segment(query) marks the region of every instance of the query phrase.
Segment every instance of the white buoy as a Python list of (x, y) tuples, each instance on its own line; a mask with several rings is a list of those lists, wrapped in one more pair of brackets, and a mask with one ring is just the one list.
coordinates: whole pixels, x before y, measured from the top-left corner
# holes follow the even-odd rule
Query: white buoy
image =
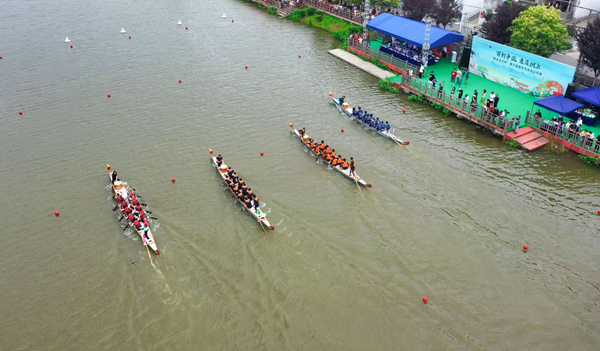
[(120, 32), (121, 34), (125, 34), (126, 32), (126, 31), (123, 27)]
[(177, 23), (177, 25), (181, 26), (182, 24), (181, 20), (180, 19)]
[(227, 18), (226, 14), (224, 12), (222, 16), (223, 19)]
[(66, 43), (72, 42), (71, 41), (67, 36), (64, 41)]

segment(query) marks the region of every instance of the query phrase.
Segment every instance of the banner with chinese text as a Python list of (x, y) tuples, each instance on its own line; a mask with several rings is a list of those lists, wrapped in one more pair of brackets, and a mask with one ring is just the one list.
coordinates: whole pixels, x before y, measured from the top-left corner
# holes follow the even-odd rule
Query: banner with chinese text
[(564, 95), (568, 86), (572, 82), (575, 72), (575, 68), (549, 59), (477, 37), (473, 37), (473, 41), (469, 68), (470, 72), (533, 96), (544, 97), (555, 94)]

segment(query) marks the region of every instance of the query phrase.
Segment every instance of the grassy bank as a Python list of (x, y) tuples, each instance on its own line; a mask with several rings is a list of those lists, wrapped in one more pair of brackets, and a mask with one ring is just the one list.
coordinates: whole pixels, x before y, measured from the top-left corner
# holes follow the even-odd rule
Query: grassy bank
[(350, 23), (346, 21), (322, 12), (310, 7), (297, 10), (291, 13), (288, 18), (294, 21), (298, 21), (307, 25), (325, 30), (334, 35), (335, 37), (343, 42), (342, 46), (346, 46), (347, 38), (354, 33), (362, 33), (362, 27)]

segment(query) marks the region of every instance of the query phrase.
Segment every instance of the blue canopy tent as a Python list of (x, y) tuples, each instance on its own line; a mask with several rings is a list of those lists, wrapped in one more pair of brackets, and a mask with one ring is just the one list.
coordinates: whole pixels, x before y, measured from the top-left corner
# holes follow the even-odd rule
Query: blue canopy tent
[(576, 92), (572, 94), (572, 97), (580, 99), (594, 105), (599, 106), (600, 106), (600, 87), (593, 87), (585, 89)]
[(554, 95), (535, 101), (533, 105), (537, 105), (550, 111), (553, 111), (562, 115), (566, 115), (578, 109), (583, 108), (583, 105), (574, 101), (568, 99), (561, 95)]
[[(425, 40), (425, 32), (426, 24), (422, 22), (385, 13), (376, 17), (367, 24), (368, 29), (375, 31), (417, 46), (422, 47)], [(463, 36), (458, 33), (446, 30), (436, 26), (431, 26), (429, 43), (431, 48), (439, 47), (463, 40)]]

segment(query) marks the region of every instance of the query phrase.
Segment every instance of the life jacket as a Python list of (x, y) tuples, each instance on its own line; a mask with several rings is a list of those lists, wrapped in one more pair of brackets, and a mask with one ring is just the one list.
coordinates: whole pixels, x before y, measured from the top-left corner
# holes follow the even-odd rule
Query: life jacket
[(128, 207), (126, 207), (124, 211), (126, 212), (124, 213), (130, 214), (132, 212), (130, 208)]
[(326, 159), (327, 155), (326, 153), (322, 153), (321, 155), (322, 159)]
[(337, 164), (337, 159), (332, 159), (334, 160), (330, 163), (334, 166), (338, 165)]
[(136, 207), (137, 212), (138, 211), (141, 211), (141, 207), (142, 209), (141, 205), (138, 204)]
[(140, 211), (140, 217), (142, 220), (145, 216), (145, 213), (142, 209), (142, 211)]
[(341, 156), (338, 156), (337, 160), (337, 164), (340, 165), (342, 164), (343, 160)]
[(331, 153), (331, 149), (328, 147), (325, 151), (326, 154), (330, 154)]
[(334, 152), (331, 153), (333, 154), (331, 154), (333, 158), (336, 158), (337, 156), (338, 155)]
[(137, 204), (137, 198), (133, 198), (132, 200), (132, 204), (135, 205)]
[(139, 221), (137, 219), (134, 223), (134, 226), (138, 229), (142, 228), (141, 227), (141, 225)]
[(315, 147), (315, 143), (313, 140), (310, 144), (310, 148), (314, 148)]
[(134, 220), (134, 218), (133, 214), (129, 214), (128, 217), (129, 220), (132, 221)]
[(319, 145), (318, 149), (321, 150), (325, 149), (325, 144), (323, 143)]
[(326, 157), (327, 162), (328, 161), (331, 161), (332, 157), (331, 153), (330, 155), (329, 153)]
[(116, 198), (119, 203), (123, 202), (123, 199), (121, 195), (117, 195), (117, 196)]
[(356, 167), (356, 163), (353, 161), (352, 160), (350, 165), (353, 167)]
[(347, 169), (349, 167), (348, 162), (343, 162), (342, 167), (342, 168)]

